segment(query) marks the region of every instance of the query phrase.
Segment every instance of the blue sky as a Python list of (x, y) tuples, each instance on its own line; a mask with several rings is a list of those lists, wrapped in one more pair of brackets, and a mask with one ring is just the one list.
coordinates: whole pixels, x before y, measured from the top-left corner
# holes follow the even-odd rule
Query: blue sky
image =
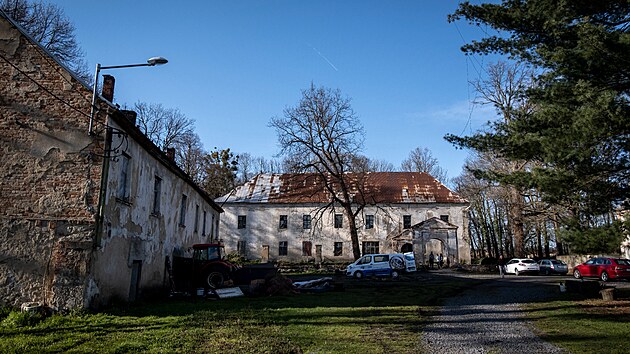
[(104, 66), (139, 63), (153, 56), (167, 57), (169, 64), (158, 67), (113, 70), (106, 72), (116, 77), (115, 103), (131, 105), (138, 101), (160, 103), (169, 108), (178, 108), (187, 116), (195, 120), (197, 131), (207, 149), (230, 148), (235, 152), (271, 158), (278, 152), (276, 132), (267, 126), (271, 117), (282, 115), (284, 108), (297, 104), (302, 90), (312, 84), (337, 89), (352, 100), (353, 108), (366, 129), (365, 155), (373, 159), (386, 160), (397, 166), (417, 147), (428, 147), (451, 178), (460, 174), (467, 152), (456, 149), (442, 138), (447, 133), (472, 133), (495, 115), (490, 107), (471, 107), (474, 94), (468, 82), (479, 76), (479, 66), (491, 60), (483, 57), (467, 57), (458, 49), (466, 41), (481, 37), (483, 32), (465, 23), (449, 24), (446, 17), (456, 9), (458, 2), (445, 0), (387, 1), (181, 1), (121, 1), (49, 0), (61, 7), (75, 25), (78, 40), (92, 69), (98, 62)]

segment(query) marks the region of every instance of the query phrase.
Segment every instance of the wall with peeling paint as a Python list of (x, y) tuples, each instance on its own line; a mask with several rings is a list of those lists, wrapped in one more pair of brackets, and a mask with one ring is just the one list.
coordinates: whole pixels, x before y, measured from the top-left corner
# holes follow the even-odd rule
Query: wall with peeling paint
[[(36, 301), (59, 310), (101, 305), (115, 298), (126, 300), (167, 288), (166, 259), (185, 252), (192, 244), (207, 242), (218, 235), (218, 222), (221, 209), (120, 112), (104, 101), (98, 102), (100, 109), (96, 116), (94, 134), (88, 134), (92, 91), (0, 12), (0, 305), (18, 306), (22, 303)], [(129, 199), (116, 199), (120, 176), (120, 155), (124, 151), (130, 158)], [(154, 176), (162, 178), (160, 212), (152, 215)], [(180, 208), (183, 193), (188, 196), (187, 214), (180, 226)], [(133, 295), (130, 290), (132, 273), (137, 280)], [(203, 211), (206, 211), (206, 230), (203, 229)], [(199, 208), (197, 229), (195, 218), (197, 204)]]
[[(167, 165), (155, 157), (140, 144), (127, 135), (114, 134), (111, 141), (112, 151), (105, 191), (103, 227), (99, 237), (92, 270), (95, 283), (88, 296), (94, 304), (109, 301), (113, 298), (130, 301), (137, 283), (140, 292), (137, 296), (146, 295), (150, 292), (162, 291), (169, 287), (166, 259), (172, 260), (174, 254), (185, 254), (193, 244), (210, 242), (218, 234), (211, 224), (213, 220), (219, 220), (219, 211), (189, 183), (175, 174)], [(129, 194), (127, 199), (123, 198), (119, 194), (123, 153), (128, 158), (128, 180)], [(154, 189), (156, 177), (161, 180), (159, 213), (153, 213), (154, 197)], [(180, 225), (182, 196), (187, 195), (186, 211), (184, 223)], [(124, 128), (111, 119), (108, 123), (117, 131)], [(136, 284), (132, 275), (136, 263), (139, 279)], [(204, 233), (204, 210), (206, 217), (206, 228)]]
[(17, 306), (24, 302), (37, 301), (59, 308), (84, 306), (84, 293), (90, 265), (102, 161), (95, 138), (87, 135), (91, 91), (50, 57), (48, 53), (33, 43), (5, 18), (0, 15), (0, 277), (0, 304)]

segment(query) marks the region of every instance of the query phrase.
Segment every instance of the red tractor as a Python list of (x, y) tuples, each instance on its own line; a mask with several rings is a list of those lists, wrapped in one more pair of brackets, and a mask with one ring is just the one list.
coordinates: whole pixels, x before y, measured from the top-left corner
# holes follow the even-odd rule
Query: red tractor
[(199, 287), (215, 289), (223, 286), (225, 282), (231, 279), (238, 269), (238, 267), (232, 264), (224, 258), (224, 245), (217, 243), (209, 244), (196, 244), (192, 246), (193, 250), (193, 258), (179, 257), (174, 257), (173, 266), (173, 280), (177, 289), (187, 289)]
[(242, 267), (235, 265), (226, 260), (224, 246), (219, 243), (211, 243), (209, 244), (196, 244), (192, 246), (193, 252), (193, 258), (181, 257), (174, 257), (173, 263), (172, 282), (175, 289), (180, 290), (191, 291), (197, 288), (214, 289), (223, 287), (228, 281), (235, 285), (248, 285), (252, 279), (262, 279), (271, 274), (275, 274), (277, 270), (272, 264), (261, 264), (249, 265)]

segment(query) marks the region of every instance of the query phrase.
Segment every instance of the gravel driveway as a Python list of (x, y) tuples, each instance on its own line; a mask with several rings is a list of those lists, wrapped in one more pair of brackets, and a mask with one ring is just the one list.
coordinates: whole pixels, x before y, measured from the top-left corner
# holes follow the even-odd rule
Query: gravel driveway
[(508, 277), (501, 279), (496, 277), (489, 279), (483, 284), (467, 291), (459, 296), (447, 299), (439, 314), (433, 317), (425, 328), (422, 341), (428, 353), (563, 353), (564, 351), (540, 339), (534, 334), (521, 309), (522, 304), (550, 297), (560, 292), (555, 280), (542, 280), (538, 277)]

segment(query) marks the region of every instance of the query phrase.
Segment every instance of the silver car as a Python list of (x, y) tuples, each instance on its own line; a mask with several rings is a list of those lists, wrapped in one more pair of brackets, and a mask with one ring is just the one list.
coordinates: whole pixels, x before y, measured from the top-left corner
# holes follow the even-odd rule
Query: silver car
[(568, 272), (568, 265), (560, 260), (550, 259), (543, 259), (538, 262), (540, 270), (540, 273), (545, 275), (556, 274), (566, 275)]

